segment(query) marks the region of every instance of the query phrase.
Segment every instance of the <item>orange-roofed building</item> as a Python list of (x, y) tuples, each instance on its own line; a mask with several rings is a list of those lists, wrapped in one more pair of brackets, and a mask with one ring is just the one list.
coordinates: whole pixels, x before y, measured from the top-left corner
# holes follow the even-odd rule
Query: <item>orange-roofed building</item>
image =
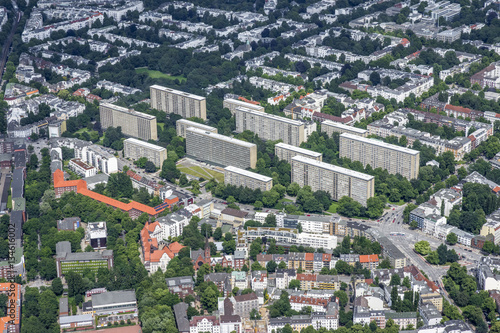
[(372, 254), (374, 255), (360, 255), (359, 257), (359, 261), (364, 269), (365, 268), (372, 270), (377, 268), (379, 261), (378, 255), (376, 254)]
[(16, 283), (9, 283), (0, 283), (0, 293), (8, 295), (7, 311), (8, 315), (4, 317), (0, 318), (0, 333), (19, 333), (20, 331), (21, 299), (21, 286)]
[(177, 242), (173, 242), (168, 246), (170, 250), (171, 250), (174, 255), (177, 255), (181, 249), (186, 247)]
[(310, 290), (316, 288), (316, 282), (317, 276), (314, 274), (297, 274), (296, 279), (301, 282), (300, 283), (300, 289), (303, 290)]
[(298, 311), (302, 310), (303, 307), (308, 306), (312, 307), (312, 312), (325, 312), (327, 306), (330, 300), (325, 299), (312, 297), (294, 296), (290, 296), (289, 301), (292, 309)]

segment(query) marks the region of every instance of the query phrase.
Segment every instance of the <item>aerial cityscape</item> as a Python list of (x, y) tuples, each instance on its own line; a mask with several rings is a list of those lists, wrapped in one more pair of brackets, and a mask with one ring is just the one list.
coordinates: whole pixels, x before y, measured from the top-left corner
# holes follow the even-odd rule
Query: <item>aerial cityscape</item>
[(348, 333), (500, 333), (500, 0), (192, 0), (186, 1), (116, 0), (0, 0), (0, 333)]

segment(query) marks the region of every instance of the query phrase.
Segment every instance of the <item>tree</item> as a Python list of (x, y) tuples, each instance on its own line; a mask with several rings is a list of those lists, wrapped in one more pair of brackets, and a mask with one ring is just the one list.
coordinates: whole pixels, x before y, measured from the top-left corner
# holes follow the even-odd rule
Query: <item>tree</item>
[(53, 291), (55, 295), (59, 296), (62, 295), (63, 291), (63, 286), (62, 282), (60, 278), (55, 278), (52, 282), (51, 288), (52, 286), (52, 291)]
[(453, 245), (457, 243), (458, 239), (457, 235), (454, 233), (452, 232), (447, 235), (446, 240), (448, 244)]
[(431, 250), (429, 242), (425, 241), (420, 241), (416, 243), (415, 243), (414, 247), (416, 252), (422, 255), (428, 255), (431, 251)]
[(378, 72), (374, 71), (370, 74), (369, 78), (373, 86), (380, 84), (381, 80), (380, 74)]
[(390, 285), (391, 286), (397, 286), (401, 284), (401, 279), (399, 275), (398, 274), (394, 274), (391, 276)]
[(348, 301), (348, 296), (346, 292), (342, 290), (339, 290), (334, 292), (334, 296), (339, 298), (339, 304), (341, 308), (343, 308), (347, 305)]
[(257, 309), (253, 308), (250, 312), (250, 320), (260, 320), (261, 318), (261, 316)]
[(110, 175), (106, 188), (110, 196), (114, 198), (121, 198), (119, 197), (131, 198), (133, 194), (133, 188), (131, 179), (125, 173), (121, 172), (122, 173), (114, 173)]
[(218, 227), (214, 230), (213, 237), (216, 241), (219, 241), (222, 237), (222, 231), (220, 227)]
[(281, 261), (278, 266), (279, 269), (285, 269), (287, 268), (287, 264), (283, 261)]
[(290, 281), (289, 284), (288, 288), (291, 289), (295, 289), (300, 290), (300, 281), (295, 279), (294, 279)]
[(266, 268), (268, 273), (273, 273), (275, 272), (278, 265), (272, 260), (270, 261), (266, 264)]
[(144, 166), (145, 172), (152, 173), (156, 172), (156, 167), (154, 163), (150, 161), (147, 161), (145, 164), (145, 168)]
[(203, 307), (209, 312), (211, 312), (215, 310), (217, 306), (217, 300), (218, 294), (213, 288), (209, 287), (203, 291), (203, 292), (201, 296), (200, 301)]

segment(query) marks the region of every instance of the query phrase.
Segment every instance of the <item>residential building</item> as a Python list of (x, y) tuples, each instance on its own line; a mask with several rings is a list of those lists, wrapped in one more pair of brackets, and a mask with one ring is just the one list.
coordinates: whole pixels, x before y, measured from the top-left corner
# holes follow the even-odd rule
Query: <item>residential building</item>
[[(8, 308), (8, 315), (0, 318), (0, 329), (2, 333), (19, 333), (21, 330), (20, 324), (21, 322), (21, 310), (22, 292), (20, 284), (8, 282), (3, 282), (5, 283), (0, 283), (0, 293), (7, 295), (8, 299), (7, 310)], [(9, 275), (3, 278), (11, 279), (13, 275)]]
[(179, 303), (178, 303), (173, 306), (174, 315), (177, 327), (179, 331), (179, 333), (190, 333), (190, 324), (187, 315), (187, 310), (189, 306), (189, 305), (183, 302)]
[(205, 131), (191, 127), (186, 129), (186, 154), (198, 160), (225, 166), (231, 165), (240, 168), (244, 169), (251, 168), (255, 170), (257, 158), (257, 146), (254, 144), (228, 137), (223, 135)]
[[(236, 132), (240, 133), (249, 130), (256, 134), (261, 138), (265, 140), (269, 140), (273, 141), (280, 140), (285, 143), (295, 146), (300, 146), (301, 143), (307, 140), (306, 129), (306, 124), (300, 121), (278, 116), (241, 107), (237, 107), (235, 110), (236, 126)], [(312, 126), (316, 127), (314, 122)]]
[(231, 166), (227, 166), (224, 170), (224, 182), (226, 185), (229, 184), (238, 187), (242, 186), (247, 187), (253, 190), (258, 189), (262, 191), (268, 191), (272, 189), (273, 183), (273, 178), (265, 176), (259, 174), (235, 167)]
[(116, 157), (110, 150), (100, 146), (94, 145), (78, 145), (74, 147), (75, 156), (85, 163), (96, 168), (100, 171), (108, 175), (112, 173), (118, 172), (118, 161)]
[(133, 160), (138, 160), (139, 158), (146, 157), (150, 161), (154, 163), (156, 167), (162, 168), (163, 161), (167, 159), (167, 150), (163, 147), (159, 146), (146, 142), (133, 138), (129, 138), (123, 141), (124, 146), (123, 151), (125, 158), (129, 158)]
[(479, 289), (488, 291), (493, 290), (500, 290), (500, 274), (495, 273), (500, 267), (500, 260), (493, 257), (489, 256), (487, 257), (482, 257), (479, 262), (477, 266), (476, 272), (476, 276), (478, 283), (478, 287)]
[(106, 129), (109, 127), (121, 127), (123, 134), (129, 136), (141, 139), (146, 141), (149, 140), (158, 140), (157, 131), (157, 122), (155, 116), (150, 115), (133, 110), (107, 103), (101, 103), (99, 107), (100, 111), (100, 120), (102, 129)]
[(74, 158), (69, 161), (68, 167), (81, 177), (89, 177), (93, 176), (97, 174), (97, 169), (93, 166), (91, 166), (87, 164), (80, 159), (78, 158)]
[(98, 294), (92, 296), (92, 309), (95, 316), (108, 315), (129, 312), (137, 312), (137, 302), (135, 292), (134, 290), (120, 290), (116, 291), (110, 291)]
[(224, 99), (223, 103), (223, 107), (229, 109), (234, 116), (235, 112), (235, 111), (237, 107), (241, 107), (254, 110), (260, 112), (265, 112), (265, 108), (264, 107), (257, 104), (252, 103), (240, 100), (233, 99), (231, 98), (227, 98), (229, 99)]
[(68, 217), (70, 218), (66, 218), (57, 221), (57, 227), (58, 231), (64, 231), (62, 230), (72, 231), (76, 231), (76, 229), (80, 227), (81, 219), (78, 217)]
[(386, 237), (382, 237), (378, 240), (383, 250), (383, 255), (390, 260), (392, 267), (397, 268), (404, 268), (407, 264), (407, 259), (405, 255)]
[(321, 123), (321, 129), (322, 131), (327, 133), (329, 137), (332, 137), (333, 133), (338, 133), (340, 134), (345, 133), (349, 133), (354, 135), (358, 135), (363, 137), (367, 137), (368, 135), (368, 131), (364, 129), (358, 128), (357, 128), (353, 126), (346, 125), (342, 123), (336, 122), (330, 120), (326, 120)]
[(233, 305), (234, 310), (234, 314), (244, 318), (249, 318), (251, 310), (254, 309), (258, 310), (259, 308), (258, 299), (256, 294), (253, 292), (248, 294), (243, 295), (235, 296), (231, 298)]
[(445, 217), (449, 215), (453, 207), (457, 205), (461, 205), (462, 201), (462, 196), (461, 192), (451, 188), (447, 189), (442, 189), (437, 192), (432, 196), (431, 201), (433, 198), (436, 202), (439, 209), (443, 211)]
[(322, 153), (317, 152), (287, 144), (281, 142), (275, 145), (275, 154), (280, 160), (284, 160), (291, 164), (293, 157), (297, 156), (301, 156), (313, 159), (318, 161), (322, 161)]
[(425, 325), (432, 326), (440, 324), (442, 319), (443, 319), (440, 311), (438, 311), (436, 307), (431, 303), (424, 303), (419, 306), (419, 312)]
[(337, 237), (333, 235), (312, 233), (307, 233), (305, 232), (299, 233), (297, 229), (264, 227), (248, 227), (245, 235), (247, 243), (250, 243), (257, 238), (265, 237), (275, 239), (277, 244), (288, 248), (292, 245), (296, 245), (309, 246), (315, 248), (334, 249), (337, 245)]
[(220, 324), (218, 319), (214, 316), (194, 316), (189, 323), (190, 333), (220, 333)]
[(151, 108), (170, 113), (174, 113), (186, 118), (196, 117), (205, 120), (207, 119), (206, 112), (206, 98), (199, 96), (157, 85), (154, 85), (150, 87)]
[(311, 186), (312, 192), (322, 190), (330, 193), (333, 200), (338, 201), (344, 196), (350, 197), (364, 206), (366, 206), (368, 199), (374, 196), (374, 177), (369, 175), (326, 163), (300, 156), (292, 157), (292, 182), (298, 183), (300, 187), (307, 186)]
[(340, 149), (339, 156), (347, 158), (353, 161), (360, 161), (365, 167), (369, 164), (374, 169), (379, 167), (386, 170), (391, 174), (399, 174), (408, 179), (417, 179), (420, 165), (420, 152), (415, 150), (386, 143), (378, 140), (365, 138), (355, 135), (347, 133), (340, 134)]
[(80, 274), (87, 270), (97, 273), (99, 268), (106, 268), (111, 269), (113, 266), (113, 250), (105, 250), (102, 252), (88, 252), (72, 253), (70, 241), (63, 241), (56, 244), (56, 258), (57, 276), (60, 277), (66, 274), (67, 272), (72, 271)]
[(359, 257), (359, 261), (364, 269), (365, 268), (366, 268), (370, 270), (375, 270), (377, 267), (379, 263), (379, 258), (377, 254), (372, 254), (374, 255), (360, 255)]
[(196, 122), (185, 119), (180, 119), (176, 121), (176, 127), (177, 135), (186, 138), (186, 129), (190, 127), (198, 128), (199, 129), (210, 132), (217, 133), (218, 133), (217, 128), (206, 125)]
[(301, 311), (303, 307), (308, 306), (312, 307), (312, 312), (325, 312), (327, 306), (329, 302), (329, 299), (313, 298), (298, 296), (290, 296), (289, 300), (292, 310), (299, 311)]

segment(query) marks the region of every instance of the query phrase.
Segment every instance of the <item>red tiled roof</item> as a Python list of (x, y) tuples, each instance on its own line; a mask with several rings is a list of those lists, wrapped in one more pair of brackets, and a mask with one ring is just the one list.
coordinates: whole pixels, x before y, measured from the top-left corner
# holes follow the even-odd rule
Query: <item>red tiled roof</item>
[(447, 104), (445, 107), (445, 109), (462, 113), (470, 113), (472, 111), (471, 109), (458, 106), (454, 106), (454, 105)]
[(305, 306), (313, 306), (313, 305), (326, 307), (328, 304), (328, 300), (326, 299), (308, 297), (298, 296), (290, 296), (290, 300), (289, 298), (290, 303), (299, 303), (304, 305)]
[(317, 280), (317, 276), (314, 274), (297, 274), (297, 280), (302, 281), (315, 281)]
[(372, 255), (360, 255), (359, 258), (359, 262), (361, 263), (365, 263), (378, 262), (379, 260), (377, 253)]
[(179, 253), (180, 250), (185, 247), (186, 246), (184, 246), (177, 242), (173, 242), (175, 243), (172, 243), (168, 246), (171, 251), (175, 254)]
[(308, 261), (313, 261), (314, 259), (314, 253), (305, 253), (305, 260)]
[(498, 193), (500, 190), (500, 186), (495, 186), (497, 187), (493, 188), (493, 192)]

